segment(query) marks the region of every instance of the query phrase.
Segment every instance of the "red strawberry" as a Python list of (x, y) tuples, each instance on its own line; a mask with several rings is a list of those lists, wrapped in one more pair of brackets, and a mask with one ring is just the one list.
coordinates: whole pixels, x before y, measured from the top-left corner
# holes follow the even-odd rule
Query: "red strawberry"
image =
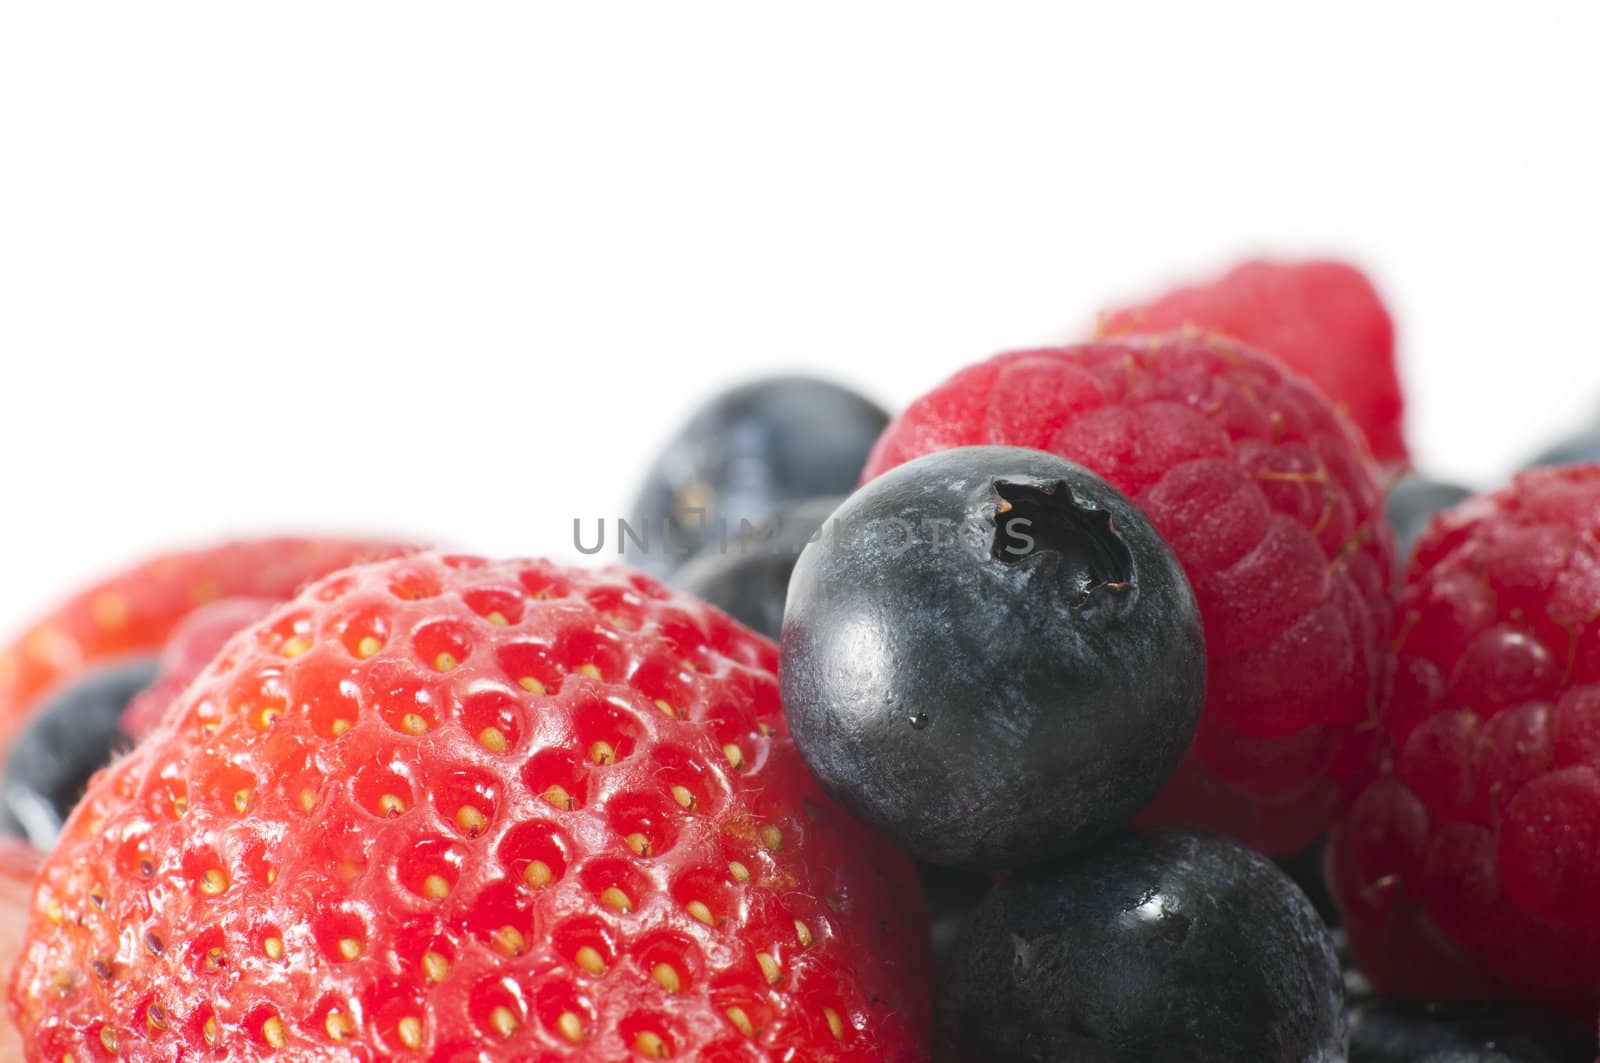
[[(40, 856), (23, 841), (0, 835), (0, 969), (10, 969), (20, 953), (28, 912), (28, 902)], [(20, 1063), (25, 1058), (17, 1028), (7, 1018), (0, 1020), (0, 1063)]]
[(11, 996), (31, 1052), (42, 1058), (315, 1058), (796, 1060), (907, 1061), (924, 1058), (928, 1016), (925, 923), (912, 867), (825, 801), (784, 732), (772, 643), (641, 575), (420, 555), (332, 575), (233, 640), (130, 756), (97, 777), (43, 870)]
[(1375, 456), (1386, 462), (1406, 462), (1408, 454), (1403, 434), (1403, 396), (1396, 370), (1392, 321), (1374, 287), (1359, 270), (1338, 261), (1273, 262), (1252, 260), (1207, 283), (1176, 289), (1146, 304), (1105, 313), (1098, 330), (1103, 336), (1164, 332), (1188, 326), (1221, 332), (1269, 353), (1317, 386), (1335, 406), (1341, 407), (1364, 432)]
[(1035, 447), (1073, 460), (1101, 475), (1135, 501), (1173, 548), (1193, 587), (1204, 621), (1208, 663), (1207, 696), (1197, 739), (1181, 769), (1148, 813), (1151, 822), (1196, 824), (1233, 834), (1268, 852), (1293, 852), (1323, 832), (1338, 805), (1341, 779), (1360, 761), (1345, 748), (1367, 718), (1384, 683), (1394, 556), (1374, 464), (1354, 431), (1314, 390), (1270, 359), (1221, 337), (1174, 334), (1005, 354), (967, 368), (909, 406), (881, 437), (863, 475), (868, 479), (922, 454), (957, 446), (993, 444)]
[(156, 653), (165, 644), (175, 625), (196, 607), (224, 596), (254, 596), (283, 601), (307, 582), (355, 562), (395, 556), (412, 549), (391, 543), (328, 539), (278, 538), (232, 542), (209, 548), (154, 557), (73, 596), (8, 647), (0, 648), (0, 754), (4, 751), (42, 693), (93, 665), (117, 656)]

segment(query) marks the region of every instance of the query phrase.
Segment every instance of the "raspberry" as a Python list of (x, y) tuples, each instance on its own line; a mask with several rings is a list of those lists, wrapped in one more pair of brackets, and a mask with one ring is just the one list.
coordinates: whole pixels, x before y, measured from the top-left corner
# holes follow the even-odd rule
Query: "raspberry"
[(1403, 397), (1395, 365), (1393, 325), (1374, 286), (1359, 270), (1338, 261), (1273, 262), (1249, 261), (1207, 283), (1176, 289), (1148, 303), (1105, 313), (1098, 328), (1101, 335), (1162, 332), (1186, 326), (1219, 331), (1269, 353), (1314, 384), (1364, 431), (1373, 452), (1381, 461), (1404, 463), (1408, 456), (1403, 434)]
[(1592, 1017), (1600, 997), (1600, 790), (1600, 489), (1600, 465), (1528, 471), (1500, 492), (1467, 501), (1439, 517), (1420, 541), (1403, 591), (1394, 690), (1376, 729), (1378, 768), (1335, 832), (1331, 858), (1332, 884), (1346, 916), (1353, 951), (1379, 988), (1410, 995), (1473, 997), (1509, 992)]
[(117, 657), (159, 652), (175, 625), (199, 605), (223, 596), (255, 596), (281, 600), (291, 597), (304, 583), (356, 562), (395, 556), (413, 549), (393, 543), (333, 539), (277, 538), (234, 542), (151, 558), (73, 596), (47, 618), (41, 619), (10, 646), (0, 647), (0, 753), (4, 752), (42, 694), (84, 673), (87, 668)]
[(914, 1061), (927, 1053), (926, 927), (912, 867), (824, 799), (784, 732), (772, 643), (641, 575), (425, 554), (338, 572), (232, 639), (134, 752), (96, 778), (41, 873), (11, 997), (30, 1053), (37, 1058), (266, 1058), (607, 1059)]
[(262, 620), (281, 603), (272, 599), (239, 597), (224, 599), (198, 608), (177, 624), (161, 653), (154, 682), (131, 699), (120, 720), (122, 732), (137, 742), (155, 728), (166, 709), (221, 651), (228, 640), (239, 631)]
[(1146, 815), (1151, 822), (1186, 822), (1224, 830), (1271, 852), (1292, 852), (1312, 840), (1335, 814), (1340, 780), (1360, 758), (1345, 748), (1355, 725), (1367, 718), (1382, 685), (1394, 559), (1375, 468), (1355, 433), (1314, 390), (1270, 360), (1220, 336), (1174, 336), (1110, 340), (1059, 349), (1015, 352), (969, 367), (911, 405), (881, 438), (864, 473), (868, 479), (926, 452), (964, 445), (1005, 444), (1044, 449), (1089, 467), (1133, 498), (1173, 548), (1193, 586), (1205, 626), (1209, 675), (1199, 735), (1182, 768)]

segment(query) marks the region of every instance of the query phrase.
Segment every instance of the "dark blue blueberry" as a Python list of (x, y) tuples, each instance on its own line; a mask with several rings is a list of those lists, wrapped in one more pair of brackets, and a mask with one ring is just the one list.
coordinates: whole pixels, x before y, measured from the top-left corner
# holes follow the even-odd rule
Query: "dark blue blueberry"
[(1358, 1004), (1368, 1002), (1376, 996), (1375, 990), (1364, 974), (1355, 963), (1349, 947), (1348, 936), (1343, 927), (1335, 927), (1331, 931), (1343, 977), (1345, 997), (1347, 1008), (1353, 1008)]
[(1386, 499), (1386, 518), (1395, 536), (1398, 556), (1404, 561), (1409, 558), (1417, 542), (1435, 514), (1453, 506), (1470, 496), (1472, 492), (1461, 486), (1431, 479), (1411, 471), (1395, 482)]
[(1528, 1006), (1489, 1003), (1425, 1004), (1384, 1000), (1368, 1002), (1351, 1008), (1349, 1019), (1351, 1043), (1348, 1063), (1592, 1063), (1597, 1049), (1593, 1029), (1559, 1015)]
[(152, 683), (158, 672), (154, 657), (134, 659), (93, 671), (41, 702), (7, 752), (0, 788), (0, 826), (42, 850), (52, 849), (63, 823), (82, 796), (89, 778), (130, 743), (118, 725), (128, 701)]
[(929, 917), (931, 954), (934, 971), (942, 971), (951, 956), (964, 925), (993, 884), (990, 874), (957, 870), (919, 862), (917, 868)]
[(1528, 468), (1581, 463), (1600, 463), (1600, 427), (1594, 427), (1571, 435), (1549, 447), (1527, 463)]
[(790, 576), (805, 544), (822, 535), (829, 519), (843, 499), (835, 496), (805, 501), (751, 523), (742, 533), (730, 535), (727, 542), (710, 543), (702, 553), (674, 573), (672, 583), (724, 610), (745, 625), (770, 638), (779, 638)]
[(935, 453), (899, 467), (860, 489), (839, 508), (819, 541), (805, 548), (791, 578), (781, 641), (780, 680), (791, 732), (810, 769), (837, 800), (923, 861), (976, 870), (1008, 868), (1055, 859), (1105, 836), (1130, 820), (1166, 783), (1194, 736), (1206, 684), (1203, 634), (1191, 588), (1171, 551), (1132, 503), (1092, 472), (1055, 456), (1019, 447), (970, 447)]
[(1063, 864), (1022, 872), (995, 886), (968, 923), (939, 987), (939, 1027), (969, 1063), (1343, 1063), (1345, 1046), (1342, 986), (1331, 939), (1307, 900), (1270, 861), (1228, 839), (1189, 834), (1123, 835)]
[(1325, 859), (1328, 840), (1323, 836), (1298, 852), (1277, 858), (1276, 862), (1306, 895), (1319, 915), (1330, 928), (1340, 926), (1341, 917), (1337, 906), (1334, 902), (1325, 871)]
[(791, 502), (847, 493), (856, 487), (869, 451), (888, 422), (888, 414), (872, 402), (834, 383), (806, 377), (773, 377), (724, 391), (698, 410), (666, 445), (647, 477), (630, 515), (630, 525), (649, 536), (647, 549), (623, 539), (626, 562), (663, 576), (720, 539), (723, 528), (736, 533), (742, 519), (754, 520)]

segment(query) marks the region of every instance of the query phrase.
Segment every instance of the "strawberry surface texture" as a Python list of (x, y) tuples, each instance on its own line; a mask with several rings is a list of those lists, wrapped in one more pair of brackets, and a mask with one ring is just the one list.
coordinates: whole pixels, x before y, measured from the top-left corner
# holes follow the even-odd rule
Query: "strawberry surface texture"
[(357, 562), (394, 556), (412, 549), (392, 542), (295, 537), (235, 541), (153, 557), (77, 593), (34, 624), (10, 645), (0, 648), (0, 753), (6, 748), (41, 696), (94, 666), (121, 656), (159, 653), (178, 623), (197, 607), (226, 596), (255, 596), (283, 601), (309, 581)]
[(621, 1059), (910, 1061), (926, 1058), (929, 1015), (925, 917), (911, 864), (834, 808), (806, 772), (783, 727), (773, 645), (718, 612), (638, 574), (426, 554), (361, 566), (330, 576), (231, 640), (132, 754), (97, 776), (40, 875), (10, 999), (30, 1052), (39, 1059)]

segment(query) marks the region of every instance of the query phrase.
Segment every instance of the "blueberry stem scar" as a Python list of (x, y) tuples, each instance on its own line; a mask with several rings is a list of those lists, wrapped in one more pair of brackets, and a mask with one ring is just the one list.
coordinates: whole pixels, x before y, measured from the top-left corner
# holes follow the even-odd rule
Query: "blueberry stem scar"
[(996, 499), (991, 557), (1004, 564), (1018, 565), (1047, 552), (1059, 556), (1067, 600), (1074, 609), (1086, 608), (1100, 591), (1112, 595), (1123, 608), (1130, 606), (1138, 591), (1133, 555), (1116, 529), (1110, 512), (1080, 501), (1064, 481), (995, 480), (992, 487)]

